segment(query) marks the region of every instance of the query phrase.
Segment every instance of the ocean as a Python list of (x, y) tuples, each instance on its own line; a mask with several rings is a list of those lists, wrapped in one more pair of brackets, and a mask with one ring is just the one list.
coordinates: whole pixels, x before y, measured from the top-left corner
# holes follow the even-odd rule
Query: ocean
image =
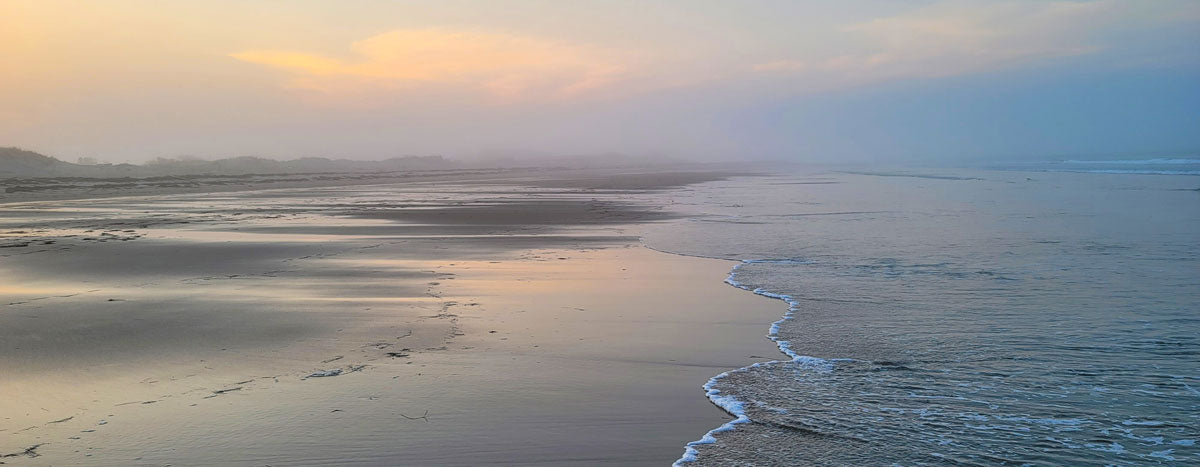
[(717, 375), (700, 391), (737, 418), (688, 444), (677, 465), (922, 465), (933, 464), (1008, 465), (1200, 463), (1200, 176), (1200, 162), (1189, 158), (1116, 161), (1070, 161), (979, 169), (919, 169), (861, 172), (819, 171), (711, 182), (674, 191), (667, 201), (670, 209), (688, 214), (686, 220), (652, 225), (642, 236), (649, 247), (672, 253), (737, 260), (726, 283), (780, 301), (781, 320), (763, 330), (782, 352), (757, 364)]

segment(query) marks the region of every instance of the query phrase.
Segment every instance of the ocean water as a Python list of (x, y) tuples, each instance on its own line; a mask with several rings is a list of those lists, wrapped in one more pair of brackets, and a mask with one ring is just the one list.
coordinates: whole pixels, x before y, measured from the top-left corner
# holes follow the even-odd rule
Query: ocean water
[(1100, 160), (1072, 159), (1060, 161), (1034, 162), (998, 165), (994, 168), (1001, 169), (1026, 171), (1096, 173), (1123, 174), (1191, 175), (1200, 175), (1200, 159), (1194, 158), (1152, 158), (1148, 159), (1122, 159)]
[[(851, 173), (829, 172), (735, 179), (694, 186), (672, 195), (670, 208), (690, 214), (686, 220), (650, 227), (643, 238), (650, 247), (668, 252), (738, 260), (727, 283), (780, 301), (781, 320), (765, 331), (782, 349), (777, 359), (717, 375), (704, 387), (712, 401), (739, 418), (689, 444), (678, 465), (927, 465), (1200, 464), (1200, 208), (1200, 176), (1142, 173), (1157, 162), (1110, 162), (1096, 170), (919, 170)], [(1126, 173), (1111, 173), (1113, 164), (1127, 167)]]

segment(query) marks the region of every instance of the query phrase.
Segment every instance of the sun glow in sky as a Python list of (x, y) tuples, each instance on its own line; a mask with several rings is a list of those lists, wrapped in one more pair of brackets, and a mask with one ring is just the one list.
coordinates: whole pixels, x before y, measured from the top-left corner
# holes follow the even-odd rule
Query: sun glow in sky
[(872, 160), (1000, 157), (1200, 150), (1196, 106), (1200, 101), (1200, 3), (1192, 1), (758, 1), (562, 2), (540, 1), (335, 2), (135, 1), (81, 2), (5, 0), (0, 6), (0, 145), (18, 145), (68, 159), (86, 155), (105, 160), (136, 160), (189, 154), (210, 157), (252, 154), (286, 158), (319, 155), (358, 158), (434, 153), (465, 156), (486, 152), (598, 153), (610, 151), (704, 159)]
[[(338, 93), (354, 87), (418, 86), (429, 83), (448, 83), (461, 85), (468, 90), (474, 88), (506, 100), (524, 98), (566, 98), (615, 82), (626, 68), (621, 62), (594, 48), (556, 43), (552, 41), (508, 34), (438, 29), (407, 29), (390, 31), (349, 44), (356, 58), (349, 61), (318, 55), (282, 50), (252, 50), (231, 54), (237, 59), (292, 71), (299, 75), (291, 85), (332, 93)], [(381, 89), (380, 92), (406, 92), (402, 89)]]

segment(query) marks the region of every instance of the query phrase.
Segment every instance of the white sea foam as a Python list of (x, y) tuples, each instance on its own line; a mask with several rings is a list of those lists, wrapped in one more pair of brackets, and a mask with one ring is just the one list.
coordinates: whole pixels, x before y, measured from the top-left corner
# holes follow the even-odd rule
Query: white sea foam
[[(695, 446), (706, 444), (712, 444), (716, 442), (714, 435), (721, 432), (733, 430), (736, 425), (749, 422), (750, 418), (746, 415), (744, 404), (733, 396), (721, 395), (719, 390), (714, 388), (715, 384), (721, 379), (727, 376), (732, 372), (726, 372), (712, 378), (703, 386), (710, 401), (736, 418), (706, 433), (701, 439), (690, 442), (685, 446), (685, 452), (681, 458), (674, 462), (672, 466), (679, 466), (683, 464), (695, 461), (698, 452)], [(745, 368), (732, 371), (734, 372), (745, 371)]]
[[(799, 307), (799, 302), (789, 295), (772, 293), (761, 288), (752, 289), (736, 280), (736, 274), (744, 265), (757, 263), (784, 264), (805, 264), (801, 259), (783, 259), (781, 260), (744, 260), (732, 268), (725, 281), (729, 285), (767, 297), (781, 300), (788, 304), (787, 310), (781, 319), (772, 323), (767, 337), (775, 342), (780, 351), (791, 358), (790, 362), (814, 371), (826, 372), (833, 370), (833, 361), (816, 357), (800, 355), (791, 349), (791, 343), (779, 337), (780, 325), (793, 318), (795, 312)], [(716, 443), (715, 435), (719, 433), (734, 430), (737, 425), (752, 421), (746, 413), (744, 402), (731, 395), (723, 395), (715, 386), (722, 379), (732, 374), (738, 373), (762, 366), (783, 363), (777, 360), (753, 364), (739, 369), (722, 373), (712, 378), (703, 386), (710, 401), (734, 417), (734, 419), (708, 432), (698, 440), (687, 443), (684, 454), (672, 464), (676, 467), (695, 461), (698, 453), (696, 446)]]
[(1175, 449), (1167, 449), (1160, 451), (1155, 451), (1149, 454), (1150, 457), (1159, 458), (1166, 460), (1171, 461), (1175, 460), (1175, 457), (1171, 456)]

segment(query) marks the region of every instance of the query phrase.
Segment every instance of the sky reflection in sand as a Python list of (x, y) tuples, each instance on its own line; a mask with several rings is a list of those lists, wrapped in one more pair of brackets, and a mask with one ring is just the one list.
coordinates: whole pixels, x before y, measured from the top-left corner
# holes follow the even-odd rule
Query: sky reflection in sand
[[(120, 465), (134, 458), (239, 464), (238, 452), (262, 452), (280, 464), (311, 454), (295, 444), (308, 436), (278, 427), (293, 426), (324, 432), (347, 446), (367, 442), (366, 452), (392, 459), (440, 459), (447, 445), (486, 431), (494, 434), (516, 417), (534, 416), (557, 433), (566, 425), (605, 437), (629, 438), (631, 457), (671, 459), (680, 444), (723, 416), (699, 394), (679, 399), (680, 389), (698, 387), (715, 367), (737, 367), (750, 355), (771, 352), (760, 327), (780, 311), (771, 303), (717, 286), (728, 265), (723, 262), (674, 257), (639, 248), (629, 224), (669, 218), (630, 192), (545, 194), (542, 188), (473, 185), (363, 189), (278, 190), (218, 196), (191, 195), (60, 202), (45, 212), (35, 203), (9, 207), (0, 228), (23, 231), (2, 241), (30, 243), (0, 250), (0, 283), (21, 285), (0, 290), (0, 373), (0, 393), (14, 395), (0, 402), (0, 432), (15, 433), (0, 445), (1, 454), (49, 441), (37, 450), (48, 459), (76, 459), (78, 449), (95, 465)], [(214, 455), (212, 433), (248, 433), (237, 439), (266, 442)], [(392, 410), (418, 416), (427, 408), (440, 425), (431, 432), (412, 432)], [(622, 404), (641, 404), (633, 418), (646, 418), (637, 430), (604, 422)], [(355, 423), (332, 432), (319, 427), (338, 421), (308, 417), (335, 409), (353, 410)], [(565, 445), (529, 443), (525, 458), (556, 458)], [(722, 315), (727, 309), (760, 310), (759, 318), (735, 319)], [(330, 383), (304, 379), (309, 373), (342, 370)], [(547, 397), (576, 408), (565, 412), (545, 405)], [(269, 419), (274, 437), (255, 435)], [(346, 391), (364, 396), (365, 406), (347, 399)], [(351, 460), (360, 453), (324, 449)], [(579, 385), (606, 390), (571, 393)], [(198, 429), (172, 425), (183, 419)], [(708, 332), (708, 341), (690, 338)], [(727, 345), (707, 347), (716, 338)]]

